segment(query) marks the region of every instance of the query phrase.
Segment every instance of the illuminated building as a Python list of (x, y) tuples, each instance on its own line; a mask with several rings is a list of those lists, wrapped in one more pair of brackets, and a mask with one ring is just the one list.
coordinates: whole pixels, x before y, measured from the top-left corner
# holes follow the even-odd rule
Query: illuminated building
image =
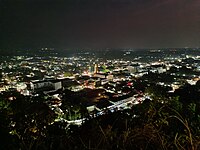
[(95, 74), (98, 73), (98, 65), (96, 63), (94, 66), (94, 72)]

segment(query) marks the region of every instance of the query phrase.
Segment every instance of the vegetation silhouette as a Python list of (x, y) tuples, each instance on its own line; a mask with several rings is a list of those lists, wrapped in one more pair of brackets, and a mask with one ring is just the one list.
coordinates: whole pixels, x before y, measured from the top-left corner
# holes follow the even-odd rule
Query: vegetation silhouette
[(142, 85), (145, 83), (141, 82), (137, 86), (143, 91), (151, 95), (152, 100), (147, 99), (142, 103), (135, 105), (130, 109), (112, 112), (108, 111), (105, 115), (98, 116), (94, 118), (91, 118), (83, 107), (78, 107), (78, 101), (76, 101), (72, 95), (68, 97), (69, 91), (65, 91), (66, 94), (63, 98), (63, 104), (61, 108), (65, 114), (66, 118), (68, 118), (68, 112), (63, 110), (68, 110), (74, 100), (77, 104), (74, 108), (70, 108), (72, 113), (76, 116), (79, 112), (82, 117), (87, 117), (86, 121), (81, 126), (71, 125), (64, 121), (55, 122), (57, 115), (49, 106), (46, 101), (45, 95), (33, 96), (24, 96), (15, 91), (8, 91), (0, 94), (0, 149), (6, 149), (37, 150), (44, 149), (48, 150), (61, 149), (92, 149), (96, 150), (103, 149), (117, 149), (121, 150), (138, 149), (161, 149), (165, 150), (170, 149), (175, 149), (196, 150), (200, 149), (200, 110), (199, 106), (200, 89), (199, 82), (195, 85), (187, 85), (183, 86), (177, 90), (171, 95), (168, 94), (166, 89), (161, 89), (152, 84), (148, 87), (144, 89)]

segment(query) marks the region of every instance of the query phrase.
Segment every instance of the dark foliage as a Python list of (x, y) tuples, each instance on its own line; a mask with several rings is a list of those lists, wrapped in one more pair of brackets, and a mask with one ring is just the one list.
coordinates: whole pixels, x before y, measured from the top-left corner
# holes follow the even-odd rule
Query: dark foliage
[[(70, 125), (64, 121), (54, 122), (56, 115), (45, 102), (45, 98), (41, 95), (37, 97), (25, 97), (16, 92), (4, 93), (0, 95), (0, 149), (5, 149), (38, 150), (42, 149), (46, 150), (63, 149), (117, 149), (123, 150), (136, 149), (156, 149), (183, 149), (198, 150), (200, 147), (200, 132), (199, 89), (199, 84), (195, 86), (187, 85), (176, 91), (172, 97), (168, 97), (165, 93), (166, 89), (161, 90), (161, 92), (157, 91), (153, 93), (153, 100), (146, 99), (143, 103), (136, 105), (129, 109), (112, 113), (107, 110), (107, 114), (90, 119), (80, 126)], [(71, 104), (73, 102), (67, 101), (67, 94), (63, 107), (67, 109), (67, 103)], [(138, 82), (138, 86), (143, 90), (142, 82)], [(68, 94), (73, 94), (68, 91), (64, 91)], [(8, 98), (12, 96), (12, 101)], [(87, 113), (83, 111), (82, 113)]]

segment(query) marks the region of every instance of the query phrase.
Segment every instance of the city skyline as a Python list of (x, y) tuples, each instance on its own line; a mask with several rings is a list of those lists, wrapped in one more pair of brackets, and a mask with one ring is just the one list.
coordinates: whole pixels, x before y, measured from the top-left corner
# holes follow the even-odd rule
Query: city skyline
[(1, 18), (0, 27), (1, 32), (0, 39), (0, 48), (27, 48), (44, 47), (75, 48), (153, 48), (184, 47), (200, 47), (200, 42), (199, 38), (200, 34), (200, 9), (199, 11), (200, 2), (197, 0), (188, 1), (184, 0), (157, 0), (153, 1), (141, 0), (96, 0), (98, 1), (86, 0), (82, 1), (78, 0), (61, 1), (49, 0), (28, 0), (30, 1), (21, 0), (15, 1), (11, 0), (9, 1), (0, 1), (0, 11), (1, 9), (0, 18)]

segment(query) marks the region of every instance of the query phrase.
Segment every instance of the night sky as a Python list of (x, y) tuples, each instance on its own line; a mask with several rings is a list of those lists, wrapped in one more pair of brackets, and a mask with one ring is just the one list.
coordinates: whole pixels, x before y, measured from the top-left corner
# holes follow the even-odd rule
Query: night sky
[(0, 48), (22, 48), (45, 47), (74, 48), (157, 48), (180, 47), (200, 47), (200, 0), (0, 0)]

